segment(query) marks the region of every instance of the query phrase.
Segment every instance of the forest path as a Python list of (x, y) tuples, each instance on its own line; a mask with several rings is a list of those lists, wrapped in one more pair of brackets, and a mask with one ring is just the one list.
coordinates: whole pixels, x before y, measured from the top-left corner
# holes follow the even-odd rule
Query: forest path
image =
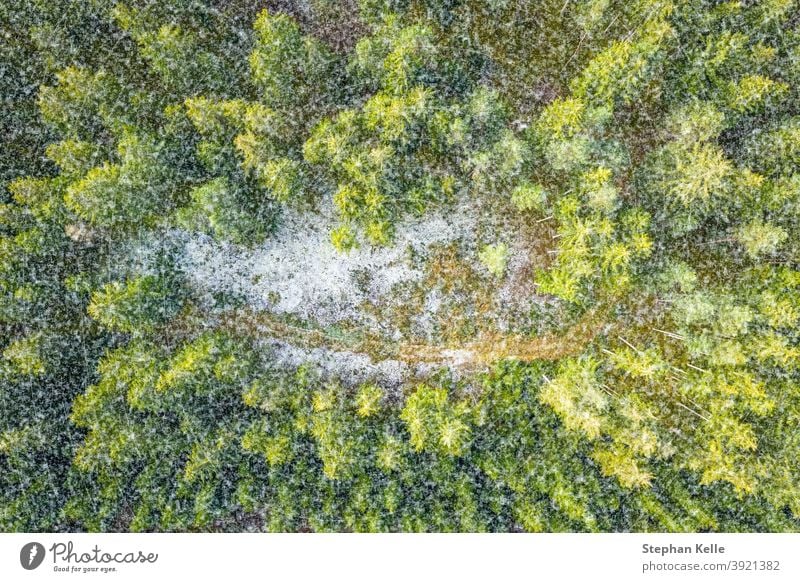
[(306, 349), (322, 348), (334, 351), (358, 353), (369, 356), (373, 361), (393, 359), (411, 364), (432, 364), (467, 370), (481, 368), (503, 359), (517, 359), (522, 361), (543, 360), (556, 360), (579, 352), (600, 333), (610, 325), (600, 307), (589, 311), (577, 322), (561, 334), (546, 334), (535, 337), (500, 333), (486, 334), (475, 340), (453, 345), (440, 345), (414, 342), (394, 341), (356, 330), (336, 332), (304, 327), (290, 323), (269, 312), (238, 309), (226, 313), (219, 319), (219, 327), (234, 334), (260, 338), (272, 338)]

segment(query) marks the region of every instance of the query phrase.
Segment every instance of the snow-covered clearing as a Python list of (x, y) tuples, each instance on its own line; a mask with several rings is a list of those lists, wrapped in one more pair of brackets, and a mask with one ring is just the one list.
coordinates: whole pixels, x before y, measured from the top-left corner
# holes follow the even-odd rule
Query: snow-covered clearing
[(182, 267), (192, 284), (201, 292), (210, 293), (226, 292), (241, 297), (254, 309), (294, 315), (304, 320), (324, 325), (346, 320), (367, 323), (369, 319), (359, 307), (365, 302), (377, 303), (389, 297), (398, 284), (419, 281), (424, 273), (413, 259), (414, 254), (424, 254), (431, 246), (461, 240), (466, 244), (474, 244), (476, 218), (469, 208), (462, 206), (452, 212), (432, 214), (420, 220), (407, 220), (397, 226), (394, 245), (382, 247), (363, 245), (347, 253), (338, 252), (330, 242), (330, 232), (336, 225), (336, 219), (330, 207), (314, 213), (287, 210), (276, 233), (261, 245), (251, 248), (218, 242), (205, 235), (193, 235), (185, 244)]

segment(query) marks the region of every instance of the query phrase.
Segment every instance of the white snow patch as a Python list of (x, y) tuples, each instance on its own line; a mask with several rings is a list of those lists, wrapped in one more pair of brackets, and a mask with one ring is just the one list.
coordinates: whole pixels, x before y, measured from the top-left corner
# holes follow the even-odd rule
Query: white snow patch
[(394, 243), (386, 247), (362, 246), (347, 253), (338, 252), (330, 242), (330, 231), (338, 224), (331, 208), (316, 213), (287, 211), (277, 232), (262, 245), (251, 249), (218, 242), (205, 235), (190, 235), (184, 247), (182, 266), (190, 281), (198, 290), (209, 293), (226, 292), (241, 296), (251, 307), (281, 313), (290, 313), (323, 325), (345, 320), (363, 321), (365, 316), (357, 308), (365, 301), (375, 302), (387, 297), (397, 284), (417, 281), (424, 275), (420, 269), (411, 264), (409, 249), (421, 254), (433, 244), (442, 244), (475, 236), (476, 218), (469, 208), (464, 205), (449, 212), (436, 213), (417, 220), (406, 220), (397, 225)]
[(270, 348), (270, 361), (286, 367), (293, 368), (312, 363), (317, 371), (328, 377), (338, 378), (350, 385), (358, 385), (371, 380), (385, 387), (399, 387), (403, 382), (414, 374), (416, 368), (404, 362), (389, 359), (373, 362), (367, 355), (348, 351), (338, 351), (325, 348), (303, 348), (280, 340), (268, 339), (261, 343)]
[(471, 351), (463, 349), (445, 349), (440, 352), (443, 361), (451, 366), (457, 368), (472, 363), (474, 355)]
[(446, 367), (448, 376), (455, 381), (465, 378), (465, 373), (460, 367), (471, 362), (470, 353), (464, 350), (446, 350), (444, 361), (436, 363), (410, 363), (394, 359), (374, 361), (365, 354), (348, 351), (342, 351), (325, 348), (303, 348), (287, 342), (271, 338), (261, 340), (260, 345), (269, 351), (269, 365), (276, 365), (290, 369), (311, 365), (313, 370), (326, 378), (335, 378), (347, 386), (358, 386), (367, 382), (374, 382), (390, 394), (398, 395), (403, 385), (413, 380), (421, 380)]
[(415, 317), (415, 327), (430, 339), (433, 336), (435, 328), (435, 317), (439, 312), (443, 303), (443, 295), (439, 289), (433, 289), (426, 294), (423, 306), (422, 311), (419, 315)]

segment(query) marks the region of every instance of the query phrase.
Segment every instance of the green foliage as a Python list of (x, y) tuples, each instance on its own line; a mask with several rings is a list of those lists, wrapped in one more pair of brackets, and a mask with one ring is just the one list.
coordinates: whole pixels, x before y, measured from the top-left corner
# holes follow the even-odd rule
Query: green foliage
[(131, 333), (139, 331), (149, 331), (152, 327), (166, 322), (176, 315), (180, 307), (180, 300), (175, 295), (174, 282), (158, 276), (148, 275), (130, 280), (123, 284), (116, 281), (108, 284), (93, 294), (86, 313), (109, 329)]
[(509, 251), (508, 246), (504, 243), (497, 243), (499, 244), (487, 245), (480, 251), (478, 257), (482, 265), (495, 277), (502, 277), (505, 273), (509, 257)]
[(755, 221), (742, 226), (739, 230), (737, 237), (747, 252), (751, 257), (756, 258), (760, 255), (765, 254), (774, 253), (786, 239), (788, 235), (781, 227), (775, 226), (758, 221)]
[[(698, 528), (727, 529), (728, 508), (716, 504), (719, 488), (691, 496), (699, 485), (682, 476), (654, 496), (647, 488), (630, 492), (603, 475), (609, 465), (616, 476), (623, 474), (613, 449), (591, 450), (581, 438), (575, 438), (539, 400), (539, 388), (549, 384), (544, 366), (503, 365), (483, 377), (479, 398), (465, 398), (444, 385), (419, 385), (398, 404), (380, 404), (382, 390), (368, 383), (353, 390), (322, 380), (305, 367), (292, 372), (258, 365), (248, 347), (219, 335), (204, 335), (182, 346), (172, 357), (141, 341), (107, 355), (100, 364), (101, 380), (76, 401), (72, 420), (91, 431), (76, 458), (76, 476), (95, 474), (103, 484), (99, 496), (72, 498), (69, 513), (98, 526), (126, 511), (132, 529), (204, 529), (227, 513), (241, 509), (264, 516), (266, 528), (275, 531), (293, 530), (305, 523), (315, 531), (341, 530), (364, 531), (467, 531), (641, 529), (691, 531)], [(739, 511), (756, 519), (758, 500), (751, 496), (739, 502)], [(638, 425), (638, 450), (647, 453), (651, 448)], [(624, 519), (616, 513), (623, 502), (629, 504)], [(578, 472), (582, 480), (568, 478)]]
[(513, 190), (511, 200), (513, 205), (520, 211), (539, 210), (544, 209), (546, 202), (547, 194), (541, 186), (533, 184), (526, 184), (521, 185)]
[[(422, 26), (403, 27), (392, 16), (369, 37), (359, 42), (352, 65), (356, 75), (375, 92), (358, 108), (346, 109), (333, 118), (320, 121), (304, 145), (305, 159), (331, 180), (334, 203), (345, 225), (362, 227), (370, 244), (387, 244), (392, 238), (392, 223), (405, 212), (423, 213), (429, 206), (450, 203), (456, 191), (471, 178), (477, 187), (486, 187), (499, 180), (507, 186), (523, 161), (525, 145), (509, 132), (502, 133), (503, 106), (497, 95), (478, 87), (464, 100), (448, 100), (451, 84), (437, 72), (442, 63), (432, 47), (431, 32)], [(475, 85), (465, 78), (460, 81), (470, 87)]]
[[(795, 2), (630, 2), (362, 0), (355, 4), (319, 0), (268, 11), (258, 2), (9, 2), (0, 7), (2, 103), (0, 165), (0, 531), (521, 531), (797, 531), (800, 527), (800, 365), (800, 272), (796, 266), (800, 250), (800, 54)], [(460, 373), (458, 382), (433, 373), (397, 387), (292, 365), (269, 348), (274, 330), (254, 314), (208, 304), (195, 296), (168, 251), (183, 230), (201, 232), (234, 246), (267, 241), (287, 204), (297, 212), (331, 200), (341, 223), (330, 232), (331, 244), (344, 253), (362, 244), (392, 245), (399, 221), (468, 206), (482, 217), (476, 239), (497, 242), (471, 250), (492, 278), (471, 271), (467, 286), (498, 286), (523, 295), (534, 282), (536, 297), (513, 297), (573, 318), (575, 326), (546, 338), (498, 333), (464, 347), (492, 370)], [(326, 333), (280, 320), (310, 344)], [(468, 316), (471, 324), (494, 315), (483, 300)], [(426, 346), (413, 346), (403, 357), (424, 359)]]
[(562, 418), (567, 429), (583, 431), (589, 439), (595, 439), (600, 435), (601, 427), (603, 421), (601, 413), (607, 406), (607, 398), (600, 387), (596, 378), (597, 362), (589, 358), (585, 358), (577, 360), (569, 360), (562, 365), (555, 379), (548, 381), (540, 396), (541, 400), (555, 410)]
[(448, 402), (447, 390), (440, 388), (433, 388), (423, 385), (416, 389), (408, 399), (400, 415), (406, 426), (409, 436), (410, 444), (418, 451), (438, 451), (448, 455), (459, 456), (469, 441), (470, 434), (469, 427), (461, 418), (469, 413), (465, 405), (454, 405)]
[(233, 185), (224, 177), (214, 179), (203, 185), (192, 189), (189, 204), (179, 209), (176, 222), (189, 230), (205, 232), (221, 240), (229, 240), (240, 244), (257, 242), (263, 239), (269, 231), (272, 221), (269, 206), (265, 207), (258, 205), (254, 207), (247, 198), (247, 193), (236, 189), (238, 185)]
[(255, 46), (249, 60), (254, 82), (259, 89), (261, 101), (268, 107), (301, 111), (322, 106), (325, 98), (330, 98), (330, 91), (333, 87), (332, 80), (336, 73), (334, 56), (318, 41), (312, 37), (303, 35), (295, 21), (285, 14), (271, 14), (265, 9), (254, 22), (256, 37)]
[(130, 133), (120, 140), (117, 153), (120, 163), (108, 163), (92, 168), (79, 180), (70, 185), (65, 194), (65, 202), (68, 208), (91, 225), (113, 229), (133, 229), (151, 225), (180, 199), (178, 169), (172, 164), (171, 153), (164, 144), (151, 137)]

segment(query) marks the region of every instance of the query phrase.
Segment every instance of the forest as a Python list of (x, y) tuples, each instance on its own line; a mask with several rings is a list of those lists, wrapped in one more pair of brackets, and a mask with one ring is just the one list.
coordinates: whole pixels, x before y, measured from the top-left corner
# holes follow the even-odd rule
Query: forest
[(800, 513), (800, 1), (779, 0), (0, 0), (0, 495), (0, 532), (799, 532)]

